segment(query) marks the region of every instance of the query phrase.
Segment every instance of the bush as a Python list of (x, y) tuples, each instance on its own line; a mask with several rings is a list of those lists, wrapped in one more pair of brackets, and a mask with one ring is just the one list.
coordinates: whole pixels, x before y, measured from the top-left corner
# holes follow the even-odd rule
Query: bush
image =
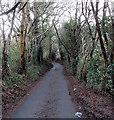
[(15, 72), (11, 72), (6, 81), (3, 81), (2, 83), (5, 88), (14, 87), (16, 87), (20, 84), (24, 83), (24, 79), (23, 81), (24, 75), (21, 75)]
[(87, 77), (87, 83), (89, 87), (96, 88), (98, 89), (99, 88), (101, 83), (103, 80), (104, 74), (106, 70), (102, 65), (101, 67), (101, 63), (99, 59), (93, 58), (94, 59), (90, 59), (88, 62), (88, 66)]
[(104, 89), (111, 90), (112, 86), (112, 81), (110, 72), (111, 70), (111, 65), (108, 65), (110, 66), (106, 68), (101, 62), (100, 60), (96, 58), (93, 58), (89, 60), (88, 63), (87, 79), (87, 84), (90, 88), (91, 87), (95, 89), (100, 89), (100, 90)]
[(11, 71), (15, 71), (18, 67), (19, 69), (20, 63), (20, 59), (19, 48), (17, 44), (15, 43), (16, 44), (12, 44), (9, 49), (9, 58), (8, 63), (10, 67)]
[(37, 66), (33, 65), (30, 65), (32, 66), (28, 66), (27, 71), (27, 76), (32, 79), (34, 78), (34, 80), (37, 76), (37, 73), (38, 75), (41, 69), (41, 68), (38, 64)]
[(72, 66), (68, 61), (64, 61), (63, 63), (65, 67), (65, 69), (68, 73), (72, 73)]

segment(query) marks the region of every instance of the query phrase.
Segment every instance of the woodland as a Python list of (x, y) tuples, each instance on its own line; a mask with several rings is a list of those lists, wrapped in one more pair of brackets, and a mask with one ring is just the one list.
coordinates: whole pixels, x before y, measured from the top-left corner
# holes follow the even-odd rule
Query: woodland
[(60, 1), (39, 2), (36, 0), (27, 0), (23, 1), (19, 0), (7, 1), (1, 0), (0, 3), (0, 79), (3, 81), (0, 81), (0, 85), (2, 88), (3, 96), (3, 100), (7, 103), (8, 98), (11, 100), (15, 98), (15, 96), (19, 94), (19, 90), (23, 88), (23, 84), (24, 85), (32, 84), (37, 78), (37, 76), (41, 76), (53, 66), (51, 64), (53, 60), (60, 63), (65, 67), (65, 72), (77, 78), (78, 82), (82, 84), (86, 87), (90, 89), (95, 90), (100, 93), (106, 96), (114, 97), (114, 2), (97, 2), (90, 0), (84, 0), (80, 1), (70, 0), (65, 1), (59, 0)]

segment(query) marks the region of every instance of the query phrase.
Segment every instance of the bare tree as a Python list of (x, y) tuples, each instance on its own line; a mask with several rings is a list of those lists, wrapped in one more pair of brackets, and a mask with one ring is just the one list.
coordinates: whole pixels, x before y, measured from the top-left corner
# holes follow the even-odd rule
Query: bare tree
[(106, 67), (108, 65), (108, 61), (106, 51), (102, 37), (102, 35), (100, 25), (98, 18), (98, 8), (99, 2), (96, 2), (96, 11), (93, 4), (93, 2), (91, 2), (91, 5), (93, 13), (96, 23), (96, 27), (98, 34), (101, 48), (103, 56), (105, 63)]

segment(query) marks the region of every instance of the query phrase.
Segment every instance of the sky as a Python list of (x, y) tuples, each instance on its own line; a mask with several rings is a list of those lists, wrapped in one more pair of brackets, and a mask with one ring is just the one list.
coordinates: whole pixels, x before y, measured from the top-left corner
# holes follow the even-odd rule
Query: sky
[[(75, 5), (77, 1), (79, 1), (79, 2), (83, 0), (35, 0), (37, 2), (41, 2), (46, 1), (47, 2), (51, 1), (55, 1), (57, 5), (64, 6), (64, 9), (66, 9), (63, 15), (59, 18), (59, 22), (62, 23), (69, 20), (69, 18), (70, 14), (68, 13), (71, 13), (71, 17), (73, 17), (75, 14)], [(17, 0), (1, 0), (3, 4), (9, 3), (10, 5), (10, 9), (13, 5), (14, 7), (15, 1), (19, 1)], [(113, 1), (113, 5), (111, 2), (114, 0), (100, 0), (99, 7), (102, 7), (104, 1), (109, 1), (109, 4), (110, 2), (114, 7), (114, 3)], [(34, 0), (29, 0), (29, 1), (31, 4)], [(4, 15), (3, 18), (6, 19), (8, 18)], [(2, 23), (1, 19), (1, 15), (0, 18), (0, 23)], [(6, 30), (8, 30), (8, 27), (6, 27)], [(97, 0), (92, 0), (94, 2)], [(85, 0), (84, 0), (82, 1), (87, 1)], [(24, 1), (26, 0), (22, 0)], [(87, 0), (89, 1), (91, 0)], [(7, 22), (6, 24), (8, 24)]]
[[(68, 2), (73, 0), (28, 0), (28, 1), (33, 2), (33, 1), (40, 2), (48, 2), (61, 1), (66, 2), (67, 1)], [(102, 2), (100, 1), (105, 2), (103, 1), (107, 2), (111, 2), (114, 1), (114, 0), (91, 0), (94, 2), (98, 1)], [(8, 2), (14, 2), (19, 0), (3, 0), (1, 1)], [(75, 1), (79, 1), (79, 2), (83, 0), (74, 0)], [(22, 1), (26, 1), (27, 0), (20, 0)]]

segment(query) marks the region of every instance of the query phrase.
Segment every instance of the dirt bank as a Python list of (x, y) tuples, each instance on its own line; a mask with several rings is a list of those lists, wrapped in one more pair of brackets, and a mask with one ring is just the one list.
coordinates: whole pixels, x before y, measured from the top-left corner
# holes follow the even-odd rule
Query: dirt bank
[(76, 78), (69, 74), (66, 75), (68, 81), (70, 85), (70, 93), (72, 97), (72, 100), (75, 102), (76, 106), (77, 109), (77, 103), (78, 105), (78, 112), (82, 112), (84, 116), (82, 117), (86, 118), (90, 118), (92, 117), (99, 118), (112, 118), (112, 119), (114, 118), (112, 112), (113, 108), (112, 97), (104, 94), (104, 95), (97, 91), (92, 89), (88, 88), (80, 83)]

